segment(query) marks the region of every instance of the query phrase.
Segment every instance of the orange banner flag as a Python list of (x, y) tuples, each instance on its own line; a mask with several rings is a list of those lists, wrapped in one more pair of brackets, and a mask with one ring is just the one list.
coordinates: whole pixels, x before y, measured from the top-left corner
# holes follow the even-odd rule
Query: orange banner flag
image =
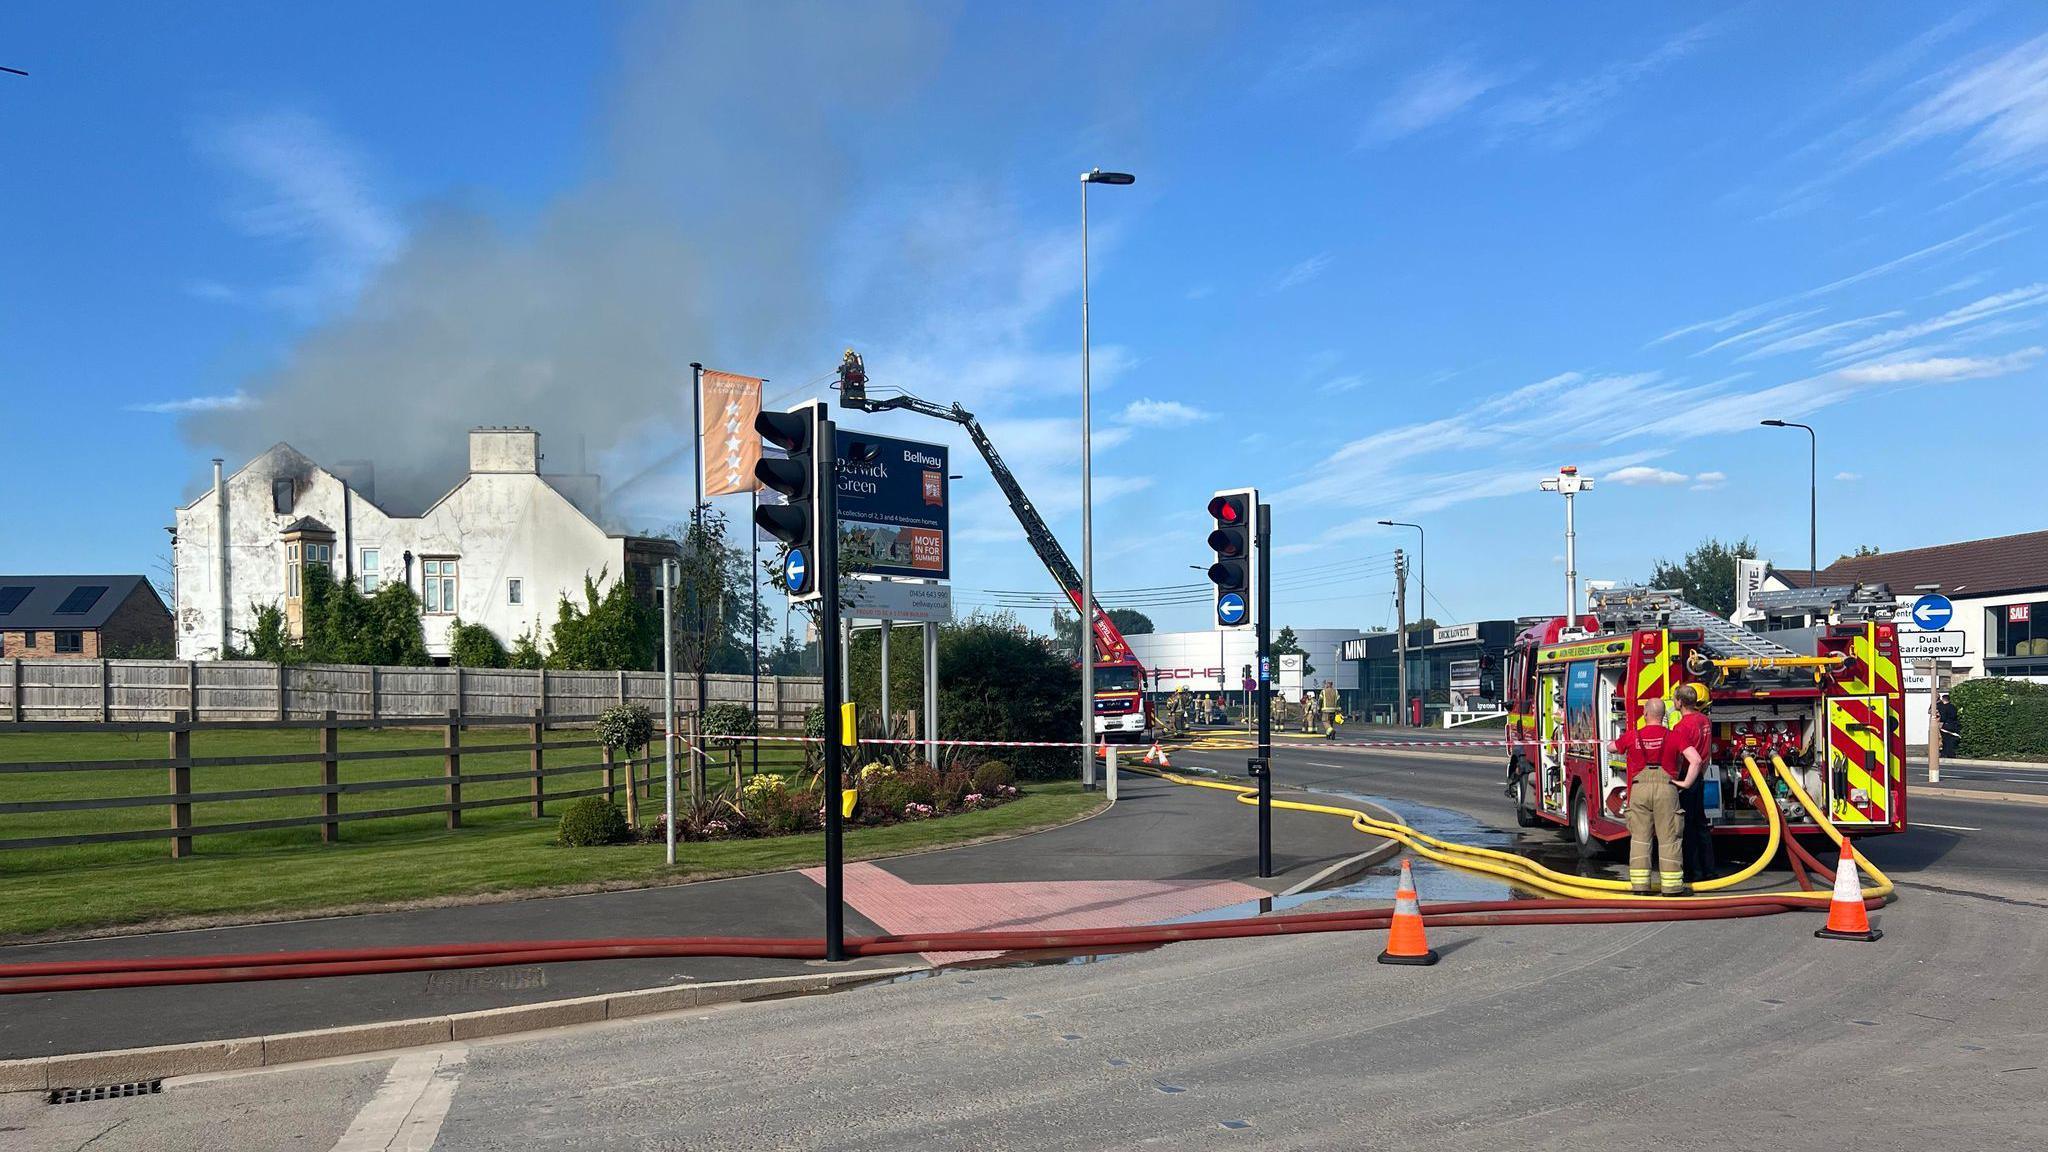
[(763, 380), (706, 369), (702, 374), (702, 399), (704, 418), (700, 459), (706, 497), (753, 491), (760, 486), (753, 473), (761, 451), (760, 438), (753, 425), (760, 410)]

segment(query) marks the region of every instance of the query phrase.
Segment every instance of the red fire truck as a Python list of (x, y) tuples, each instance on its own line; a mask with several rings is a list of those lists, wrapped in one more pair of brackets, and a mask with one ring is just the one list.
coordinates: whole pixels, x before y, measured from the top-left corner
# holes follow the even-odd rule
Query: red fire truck
[[(1559, 825), (1588, 857), (1627, 835), (1624, 757), (1609, 747), (1618, 734), (1640, 724), (1643, 702), (1661, 697), (1669, 705), (1679, 684), (1694, 682), (1707, 688), (1713, 741), (1702, 787), (1716, 836), (1763, 835), (1768, 827), (1764, 804), (1776, 804), (1791, 833), (1819, 832), (1770, 767), (1773, 753), (1798, 775), (1804, 788), (1848, 834), (1869, 835), (1902, 831), (1906, 821), (1902, 682), (1890, 591), (1875, 586), (1813, 590), (1814, 627), (1792, 632), (1754, 633), (1663, 590), (1627, 586), (1593, 591), (1592, 612), (1570, 628), (1563, 617), (1533, 623), (1520, 634), (1510, 654), (1507, 674), (1509, 791), (1520, 826)], [(1767, 794), (1760, 795), (1742, 766), (1748, 754), (1765, 774)]]

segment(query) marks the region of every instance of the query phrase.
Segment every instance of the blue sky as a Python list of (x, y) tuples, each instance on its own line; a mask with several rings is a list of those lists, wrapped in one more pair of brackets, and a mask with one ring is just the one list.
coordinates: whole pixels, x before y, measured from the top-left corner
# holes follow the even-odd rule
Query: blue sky
[[(1276, 508), (1281, 622), (1313, 627), (1386, 624), (1395, 518), (1428, 525), (1431, 613), (1466, 620), (1557, 608), (1563, 511), (1536, 481), (1570, 462), (1602, 481), (1580, 506), (1582, 572), (1631, 579), (1709, 535), (1752, 537), (1783, 566), (1806, 561), (1806, 438), (1754, 426), (1771, 416), (1819, 427), (1821, 563), (1862, 543), (1891, 549), (2044, 527), (2025, 493), (2039, 467), (2048, 293), (2048, 12), (2036, 5), (1274, 6), (1184, 3), (1051, 6), (352, 6), (344, 13), (247, 4), (182, 11), (17, 4), (0, 17), (0, 87), (0, 140), (11, 163), (0, 233), (0, 380), (9, 419), (0, 483), (0, 571), (153, 571), (172, 517), (218, 452), (234, 463), (282, 438), (328, 459), (373, 454), (392, 486), (446, 487), (467, 424), (535, 423), (554, 466), (585, 450), (634, 527), (659, 527), (687, 514), (687, 362), (770, 376), (772, 400), (818, 395), (843, 346), (860, 348), (875, 383), (975, 408), (1071, 551), (1078, 551), (1078, 172), (1095, 165), (1137, 173), (1134, 187), (1096, 190), (1092, 204), (1098, 585), (1108, 589), (1185, 585), (1204, 562), (1202, 505), (1213, 489), (1256, 483)], [(858, 423), (956, 445), (955, 582), (966, 605), (1050, 587), (962, 439), (915, 417)], [(1164, 627), (1204, 625), (1205, 605), (1170, 592), (1148, 609)]]

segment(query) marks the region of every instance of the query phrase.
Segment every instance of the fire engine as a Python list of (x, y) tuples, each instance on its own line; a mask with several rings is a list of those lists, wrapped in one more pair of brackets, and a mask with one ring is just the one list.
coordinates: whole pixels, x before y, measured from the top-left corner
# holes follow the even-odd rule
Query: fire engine
[[(1906, 828), (1902, 681), (1890, 590), (1878, 585), (1776, 594), (1807, 597), (1818, 624), (1806, 630), (1770, 633), (1752, 632), (1661, 589), (1622, 587), (1593, 590), (1592, 615), (1536, 621), (1520, 633), (1508, 658), (1508, 789), (1521, 827), (1559, 825), (1588, 857), (1627, 837), (1625, 759), (1610, 746), (1619, 733), (1640, 725), (1643, 702), (1662, 697), (1669, 708), (1679, 684), (1696, 683), (1707, 689), (1713, 741), (1703, 780), (1705, 802), (1716, 836), (1755, 836), (1767, 832), (1766, 804), (1777, 806), (1790, 833), (1819, 832), (1771, 771), (1771, 756), (1781, 757), (1842, 830), (1852, 835), (1888, 834)], [(1768, 794), (1760, 794), (1743, 767), (1747, 756), (1763, 770)]]
[(957, 403), (945, 406), (902, 393), (882, 398), (868, 396), (868, 379), (860, 356), (848, 348), (838, 369), (840, 398), (848, 408), (866, 412), (906, 410), (961, 425), (985, 461), (1032, 548), (1065, 595), (1090, 622), (1097, 657), (1093, 674), (1093, 711), (1096, 734), (1106, 740), (1144, 741), (1155, 726), (1155, 711), (1144, 691), (1147, 673), (1119, 629), (1097, 601), (1084, 606), (1080, 574), (997, 451), (976, 417)]

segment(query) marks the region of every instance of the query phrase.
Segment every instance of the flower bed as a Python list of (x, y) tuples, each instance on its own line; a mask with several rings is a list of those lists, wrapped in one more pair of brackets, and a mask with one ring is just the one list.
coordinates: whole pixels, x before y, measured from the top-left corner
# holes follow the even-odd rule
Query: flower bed
[[(847, 826), (870, 827), (924, 820), (999, 806), (1021, 796), (1007, 768), (999, 762), (982, 763), (971, 773), (959, 767), (943, 772), (920, 761), (899, 769), (876, 761), (848, 774), (848, 786), (856, 798)], [(751, 839), (821, 831), (824, 821), (823, 797), (815, 779), (795, 780), (785, 776), (763, 774), (748, 779), (736, 793), (710, 800), (678, 814), (678, 839), (685, 841)], [(659, 817), (641, 831), (645, 840), (664, 840), (667, 834)]]

